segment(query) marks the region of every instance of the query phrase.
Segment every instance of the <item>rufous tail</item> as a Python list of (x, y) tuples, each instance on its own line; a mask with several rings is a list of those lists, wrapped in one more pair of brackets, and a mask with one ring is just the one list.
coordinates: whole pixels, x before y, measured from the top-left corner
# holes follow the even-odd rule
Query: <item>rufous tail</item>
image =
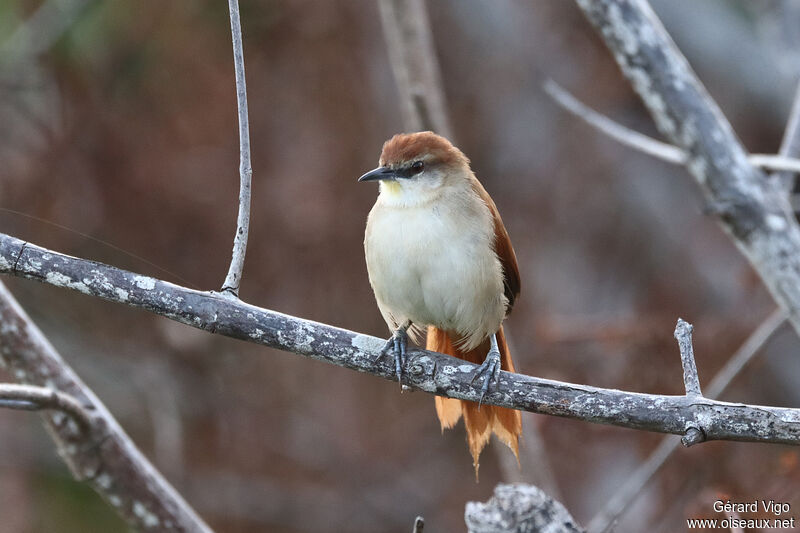
[[(518, 448), (521, 431), (521, 413), (516, 410), (489, 405), (479, 405), (474, 402), (436, 396), (435, 401), (436, 411), (443, 430), (453, 428), (463, 414), (469, 449), (472, 456), (477, 480), (480, 453), (493, 433), (512, 450), (519, 462)], [(482, 363), (490, 348), (489, 339), (474, 349), (465, 352), (455, 346), (447, 332), (432, 326), (428, 326), (426, 349), (454, 356), (478, 364)], [(515, 371), (509, 350), (501, 327), (496, 335), (501, 356), (501, 369), (511, 372)]]

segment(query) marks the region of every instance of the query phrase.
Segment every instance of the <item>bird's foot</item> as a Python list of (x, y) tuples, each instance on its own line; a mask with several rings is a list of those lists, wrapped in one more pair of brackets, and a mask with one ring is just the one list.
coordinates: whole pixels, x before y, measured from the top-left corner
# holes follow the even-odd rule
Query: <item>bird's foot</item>
[(479, 408), (489, 388), (491, 381), (495, 382), (496, 387), (499, 383), (501, 364), (501, 356), (494, 334), (491, 339), (491, 347), (484, 361), (477, 370), (471, 381), (473, 384), (479, 377), (484, 376), (484, 380), (481, 389), (481, 395), (479, 401)]
[(398, 328), (388, 340), (378, 356), (378, 360), (391, 351), (393, 355), (395, 366), (395, 372), (399, 383), (402, 385), (402, 370), (406, 360), (408, 337), (407, 329), (410, 325), (410, 322)]

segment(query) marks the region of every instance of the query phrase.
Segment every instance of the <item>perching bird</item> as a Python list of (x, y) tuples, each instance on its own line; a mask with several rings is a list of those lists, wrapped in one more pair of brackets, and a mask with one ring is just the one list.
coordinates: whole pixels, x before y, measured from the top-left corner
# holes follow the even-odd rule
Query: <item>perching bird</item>
[[(378, 167), (360, 177), (359, 181), (379, 181), (379, 196), (368, 217), (364, 244), (369, 277), (380, 312), (393, 333), (382, 353), (393, 352), (398, 380), (402, 377), (408, 335), (417, 342), (427, 329), (427, 349), (455, 356), (476, 363), (483, 362), (475, 377), (483, 377), (481, 399), (501, 369), (514, 372), (514, 367), (503, 333), (502, 322), (511, 309), (520, 290), (520, 279), (514, 250), (494, 202), (472, 172), (467, 157), (446, 139), (431, 132), (397, 134), (384, 144)], [(521, 432), (520, 411), (436, 396), (435, 407), (443, 430), (454, 426), (463, 414), (469, 447), (477, 476), (479, 455), (493, 431), (518, 457), (518, 443)]]

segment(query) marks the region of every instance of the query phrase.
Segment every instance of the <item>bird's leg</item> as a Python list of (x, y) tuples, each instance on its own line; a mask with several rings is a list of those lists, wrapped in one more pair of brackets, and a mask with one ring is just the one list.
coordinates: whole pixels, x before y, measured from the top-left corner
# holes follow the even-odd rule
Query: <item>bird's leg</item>
[(479, 402), (479, 407), (485, 395), (488, 391), (490, 382), (494, 378), (495, 385), (499, 384), (500, 371), (501, 367), (501, 356), (497, 341), (496, 334), (492, 334), (490, 338), (490, 349), (484, 361), (476, 372), (471, 381), (472, 383), (480, 376), (485, 375), (481, 390), (481, 394)]
[(407, 329), (411, 326), (412, 322), (408, 320), (396, 330), (388, 340), (378, 356), (379, 359), (387, 354), (392, 349), (395, 365), (395, 369), (398, 382), (402, 384), (402, 369), (405, 363), (408, 339)]

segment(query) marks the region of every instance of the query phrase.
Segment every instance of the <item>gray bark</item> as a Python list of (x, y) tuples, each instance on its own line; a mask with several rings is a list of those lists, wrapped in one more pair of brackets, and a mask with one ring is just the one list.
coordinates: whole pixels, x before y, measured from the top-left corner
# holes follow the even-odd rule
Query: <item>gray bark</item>
[(246, 252), (249, 231), (252, 171), (250, 150), (249, 124), (241, 25), (238, 0), (229, 0), (229, 8), (231, 25), (236, 85), (239, 128), (240, 158), (239, 174), (240, 178), (239, 208), (237, 218), (237, 226), (232, 253), (232, 258), (228, 272), (222, 286), (222, 292), (238, 297)]
[(499, 484), (495, 488), (493, 497), (487, 503), (467, 502), (465, 513), (465, 519), (469, 533), (580, 533), (584, 531), (577, 523), (561, 503), (551, 498), (537, 487), (523, 484)]
[[(31, 279), (147, 310), (199, 329), (291, 352), (392, 380), (395, 376), (390, 360), (377, 358), (385, 340), (268, 310), (214, 293), (197, 291), (95, 262), (60, 254), (0, 233), (0, 272)], [(704, 440), (763, 441), (798, 445), (800, 441), (800, 409), (754, 406), (717, 401), (701, 397), (642, 394), (553, 381), (502, 371), (498, 386), (483, 399), (485, 403), (545, 414), (636, 429), (683, 435), (700, 431)], [(403, 382), (408, 386), (434, 394), (478, 402), (481, 396), (480, 385), (471, 382), (478, 365), (434, 352), (412, 349)]]
[(24, 312), (4, 285), (0, 282), (0, 368), (5, 368), (20, 382), (58, 391), (49, 401), (45, 395), (38, 400), (45, 403), (50, 402), (57, 410), (43, 413), (44, 422), (57, 446), (59, 454), (67, 464), (76, 479), (89, 483), (132, 526), (142, 531), (191, 532), (211, 532), (208, 527), (141, 453), (101, 402), (66, 363)]
[(689, 155), (687, 168), (700, 187), (709, 206), (739, 248), (751, 263), (778, 304), (787, 311), (795, 331), (800, 332), (800, 230), (793, 216), (786, 195), (777, 180), (771, 180), (749, 162), (747, 154), (721, 111), (702, 85), (645, 0), (575, 0), (612, 51), (617, 62), (651, 113), (660, 132)]

